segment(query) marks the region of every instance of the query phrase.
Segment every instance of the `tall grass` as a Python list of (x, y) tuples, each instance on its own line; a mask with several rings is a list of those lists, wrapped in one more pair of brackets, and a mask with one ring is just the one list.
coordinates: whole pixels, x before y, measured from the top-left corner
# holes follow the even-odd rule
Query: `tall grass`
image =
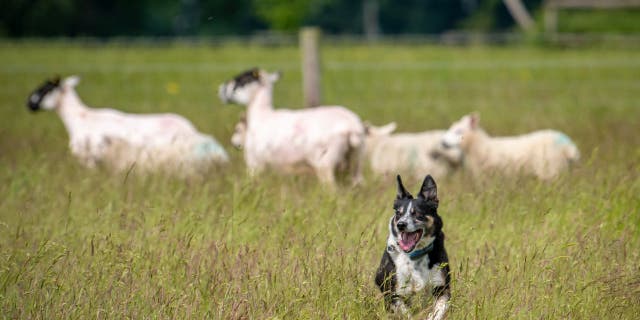
[[(240, 153), (230, 150), (235, 164), (187, 181), (161, 175), (111, 175), (103, 170), (91, 171), (79, 166), (67, 151), (67, 135), (54, 113), (29, 114), (25, 106), (27, 94), (47, 76), (79, 73), (84, 78), (77, 90), (88, 105), (116, 107), (129, 112), (177, 112), (191, 119), (197, 127), (227, 143), (241, 108), (222, 106), (215, 96), (218, 83), (253, 65), (285, 71), (275, 93), (276, 105), (295, 107), (302, 104), (298, 54), (295, 48), (225, 47), (62, 46), (43, 43), (1, 44), (0, 55), (0, 315), (4, 318), (350, 318), (365, 319), (387, 317), (373, 275), (384, 246), (395, 187), (392, 180), (367, 175), (366, 184), (356, 188), (341, 187), (337, 193), (325, 192), (312, 177), (264, 175), (252, 180), (245, 175)], [(600, 318), (635, 319), (640, 312), (640, 109), (640, 68), (638, 52), (621, 50), (564, 50), (525, 48), (406, 46), (340, 46), (323, 48), (323, 90), (325, 103), (344, 104), (375, 124), (397, 121), (402, 132), (446, 127), (466, 112), (481, 111), (481, 123), (491, 134), (504, 135), (550, 127), (564, 131), (581, 147), (582, 162), (570, 172), (549, 184), (525, 178), (488, 177), (475, 182), (462, 172), (438, 183), (453, 276), (453, 298), (449, 319), (544, 318)], [(414, 192), (420, 181), (408, 182)]]

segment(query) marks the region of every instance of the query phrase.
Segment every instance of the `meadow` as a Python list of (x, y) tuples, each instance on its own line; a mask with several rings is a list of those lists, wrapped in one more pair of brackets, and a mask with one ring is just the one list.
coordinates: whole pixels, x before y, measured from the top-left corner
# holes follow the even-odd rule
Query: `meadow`
[[(353, 188), (343, 185), (336, 193), (322, 189), (312, 176), (281, 176), (268, 173), (252, 180), (245, 173), (241, 153), (230, 147), (229, 138), (242, 107), (221, 105), (216, 95), (219, 83), (252, 66), (284, 71), (275, 91), (276, 106), (294, 108), (303, 104), (298, 48), (233, 44), (221, 46), (170, 44), (161, 45), (67, 44), (60, 42), (3, 42), (0, 49), (0, 317), (10, 319), (94, 318), (285, 319), (367, 319), (388, 317), (373, 277), (384, 249), (395, 190), (394, 180), (366, 175), (366, 184)], [(552, 182), (494, 176), (475, 181), (462, 171), (437, 182), (452, 273), (452, 300), (448, 319), (636, 319), (640, 313), (640, 85), (640, 53), (634, 49), (537, 47), (529, 46), (336, 45), (323, 47), (323, 102), (347, 106), (376, 125), (396, 121), (400, 132), (444, 128), (468, 112), (479, 111), (482, 125), (491, 135), (510, 135), (551, 127), (569, 134), (583, 154), (579, 165)], [(69, 155), (67, 134), (55, 112), (30, 113), (25, 106), (28, 94), (48, 76), (80, 74), (78, 92), (87, 105), (113, 107), (130, 112), (176, 112), (189, 118), (200, 130), (217, 136), (230, 153), (234, 164), (186, 181), (163, 175), (110, 174), (107, 170), (86, 170)], [(415, 194), (421, 181), (408, 181), (404, 184)], [(428, 296), (422, 306), (431, 306)]]

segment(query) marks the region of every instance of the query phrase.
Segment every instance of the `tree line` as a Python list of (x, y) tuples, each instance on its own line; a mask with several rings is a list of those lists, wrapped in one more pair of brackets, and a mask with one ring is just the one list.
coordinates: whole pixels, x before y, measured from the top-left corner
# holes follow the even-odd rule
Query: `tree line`
[[(69, 0), (0, 0), (0, 37), (44, 37), (67, 36), (71, 37), (162, 36), (247, 35), (262, 31), (292, 32), (306, 25), (320, 26), (327, 34), (438, 34), (454, 29), (467, 29), (485, 31), (497, 31), (513, 28), (514, 22), (501, 0), (230, 0)], [(522, 1), (531, 10), (540, 6), (541, 0)]]

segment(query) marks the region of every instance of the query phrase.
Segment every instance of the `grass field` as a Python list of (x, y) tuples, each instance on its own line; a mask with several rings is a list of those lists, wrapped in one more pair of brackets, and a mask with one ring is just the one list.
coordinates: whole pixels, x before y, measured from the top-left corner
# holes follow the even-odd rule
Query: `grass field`
[[(1, 318), (101, 318), (336, 319), (366, 319), (387, 317), (373, 277), (383, 251), (395, 188), (393, 180), (377, 179), (368, 173), (365, 185), (354, 189), (343, 187), (336, 193), (325, 192), (312, 177), (264, 175), (254, 181), (245, 175), (240, 152), (230, 149), (228, 140), (241, 107), (221, 105), (215, 95), (218, 83), (253, 65), (285, 73), (275, 90), (276, 105), (292, 107), (302, 105), (298, 50), (288, 47), (224, 46), (220, 47), (67, 45), (47, 43), (4, 43), (0, 45), (0, 309)], [(640, 52), (621, 49), (568, 49), (524, 47), (354, 46), (324, 47), (324, 102), (344, 105), (376, 124), (398, 121), (400, 132), (444, 128), (467, 112), (480, 111), (485, 130), (494, 135), (507, 135), (545, 128), (559, 129), (571, 136), (581, 150), (582, 160), (571, 172), (550, 183), (494, 177), (475, 182), (462, 172), (438, 183), (453, 278), (453, 299), (448, 319), (637, 319), (640, 307)], [(88, 105), (113, 107), (132, 112), (177, 112), (192, 120), (200, 130), (214, 135), (225, 144), (235, 163), (229, 167), (186, 182), (164, 176), (110, 175), (105, 170), (90, 171), (77, 164), (68, 151), (66, 132), (55, 113), (29, 114), (24, 103), (31, 90), (52, 74), (83, 76), (78, 92)], [(406, 183), (413, 193), (419, 186), (419, 180)]]

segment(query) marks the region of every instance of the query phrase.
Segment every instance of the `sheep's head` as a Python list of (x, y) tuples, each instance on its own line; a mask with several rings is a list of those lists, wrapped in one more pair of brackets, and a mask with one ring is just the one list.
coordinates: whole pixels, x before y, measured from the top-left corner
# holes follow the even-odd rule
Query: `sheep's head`
[(233, 135), (232, 133), (231, 139), (231, 143), (234, 147), (238, 149), (242, 149), (244, 145), (246, 133), (247, 125), (246, 119), (245, 117), (241, 117), (240, 121), (235, 125)]
[(219, 97), (223, 103), (233, 103), (243, 105), (248, 105), (256, 94), (259, 88), (275, 83), (281, 76), (280, 72), (271, 73), (257, 68), (253, 68), (238, 75), (232, 79), (224, 83), (219, 86)]
[(47, 110), (54, 110), (59, 104), (60, 95), (66, 90), (73, 89), (79, 82), (79, 77), (75, 76), (71, 76), (61, 81), (59, 77), (53, 79), (47, 80), (30, 94), (27, 103), (28, 108), (34, 112), (42, 109)]
[(445, 134), (443, 135), (442, 142), (443, 147), (447, 148), (460, 147), (466, 139), (466, 138), (470, 133), (479, 128), (479, 116), (476, 112), (468, 115), (463, 116), (460, 120), (452, 124)]

